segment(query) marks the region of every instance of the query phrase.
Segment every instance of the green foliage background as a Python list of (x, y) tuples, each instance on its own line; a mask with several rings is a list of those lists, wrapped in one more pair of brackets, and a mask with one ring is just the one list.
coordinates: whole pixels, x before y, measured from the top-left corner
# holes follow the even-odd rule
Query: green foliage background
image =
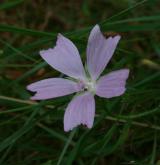
[[(160, 165), (160, 67), (160, 0), (101, 0), (61, 0), (14, 0), (6, 1), (0, 2), (0, 153), (0, 165), (108, 165)], [(85, 51), (89, 32), (93, 26), (98, 23), (106, 36), (120, 34), (122, 38), (114, 55), (110, 63), (104, 73), (114, 70), (127, 67), (131, 70), (130, 76), (127, 82), (127, 91), (123, 96), (110, 99), (104, 99), (96, 97), (96, 114), (94, 126), (90, 131), (83, 127), (79, 127), (68, 133), (63, 132), (63, 116), (65, 108), (73, 96), (62, 97), (46, 101), (37, 102), (33, 102), (28, 99), (32, 95), (26, 89), (26, 85), (35, 81), (43, 79), (47, 77), (55, 77), (61, 75), (42, 60), (38, 54), (39, 50), (55, 46), (56, 35), (60, 32), (70, 39), (76, 44), (80, 51), (84, 62), (85, 58)]]

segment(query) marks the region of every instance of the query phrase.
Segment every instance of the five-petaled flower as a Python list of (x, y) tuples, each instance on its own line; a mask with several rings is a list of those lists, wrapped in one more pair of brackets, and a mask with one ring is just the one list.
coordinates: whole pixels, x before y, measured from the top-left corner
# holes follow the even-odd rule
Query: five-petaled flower
[(35, 100), (42, 100), (49, 99), (70, 94), (77, 92), (77, 94), (71, 101), (66, 109), (64, 117), (64, 130), (68, 131), (81, 124), (85, 125), (89, 128), (92, 128), (94, 120), (95, 112), (95, 103), (94, 96), (95, 94), (101, 97), (110, 98), (122, 95), (126, 90), (125, 86), (129, 73), (129, 69), (123, 69), (116, 71), (111, 72), (108, 74), (100, 77), (101, 74), (110, 60), (113, 54), (120, 39), (120, 36), (110, 37), (106, 39), (101, 32), (99, 27), (97, 24), (92, 30), (89, 37), (86, 54), (87, 54), (86, 69), (85, 71), (78, 51), (74, 44), (69, 40), (59, 33), (57, 39), (56, 46), (47, 50), (40, 51), (41, 57), (51, 66), (55, 69), (72, 78), (73, 79), (61, 78), (50, 78), (33, 83), (26, 87), (31, 91), (37, 93), (30, 99)]

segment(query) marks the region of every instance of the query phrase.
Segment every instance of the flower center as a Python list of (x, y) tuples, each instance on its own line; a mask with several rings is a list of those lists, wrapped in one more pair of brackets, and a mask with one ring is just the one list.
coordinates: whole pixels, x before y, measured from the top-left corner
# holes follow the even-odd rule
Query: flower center
[(85, 91), (87, 90), (88, 91), (94, 94), (95, 94), (96, 90), (96, 82), (90, 79), (87, 79), (83, 80), (79, 80), (78, 85), (78, 90)]
[(85, 81), (84, 84), (85, 85), (84, 88), (85, 89), (91, 92), (95, 93), (96, 85), (94, 81), (88, 80), (89, 81)]

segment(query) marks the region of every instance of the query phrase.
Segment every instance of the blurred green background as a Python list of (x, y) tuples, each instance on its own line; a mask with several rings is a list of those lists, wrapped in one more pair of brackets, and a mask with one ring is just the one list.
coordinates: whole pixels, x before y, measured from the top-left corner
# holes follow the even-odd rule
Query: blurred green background
[[(160, 61), (160, 0), (57, 0), (2, 0), (0, 3), (0, 153), (0, 165), (108, 165), (160, 165)], [(129, 78), (127, 82), (127, 90), (125, 94), (120, 97), (109, 99), (104, 99), (96, 97), (96, 116), (93, 129), (89, 130), (81, 126), (66, 134), (63, 130), (63, 117), (65, 108), (74, 95), (44, 101), (38, 102), (29, 101), (29, 97), (33, 95), (26, 90), (26, 85), (39, 80), (49, 77), (56, 77), (61, 74), (53, 69), (42, 60), (39, 55), (39, 50), (55, 46), (56, 37), (59, 32), (63, 34), (74, 42), (81, 53), (81, 54), (84, 63), (85, 59), (85, 52), (88, 36), (91, 29), (95, 24), (99, 24), (105, 36), (120, 34), (122, 38), (112, 59), (104, 73), (121, 68), (128, 68), (131, 70)]]

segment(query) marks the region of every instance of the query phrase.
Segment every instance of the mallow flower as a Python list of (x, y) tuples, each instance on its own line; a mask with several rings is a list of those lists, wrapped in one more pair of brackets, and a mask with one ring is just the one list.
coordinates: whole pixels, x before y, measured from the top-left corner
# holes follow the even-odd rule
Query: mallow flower
[(115, 50), (120, 39), (120, 36), (118, 35), (114, 37), (105, 38), (100, 30), (99, 25), (95, 25), (91, 32), (89, 36), (87, 48), (86, 53), (87, 57), (85, 70), (81, 60), (80, 55), (75, 45), (68, 39), (61, 34), (58, 35), (55, 47), (45, 50), (40, 51), (41, 56), (50, 66), (59, 71), (69, 77), (63, 78), (50, 78), (39, 81), (31, 84), (27, 86), (27, 89), (31, 91), (37, 93), (30, 100), (43, 100), (68, 95), (73, 93), (77, 93), (68, 105), (65, 111), (64, 118), (64, 130), (69, 131), (81, 124), (85, 125), (89, 128), (92, 128), (94, 120), (95, 112), (95, 102), (94, 95), (105, 98), (110, 98), (122, 95), (126, 90), (125, 86), (129, 73), (129, 69), (122, 69), (115, 71), (113, 71), (108, 74), (101, 76), (101, 74), (110, 60)]

